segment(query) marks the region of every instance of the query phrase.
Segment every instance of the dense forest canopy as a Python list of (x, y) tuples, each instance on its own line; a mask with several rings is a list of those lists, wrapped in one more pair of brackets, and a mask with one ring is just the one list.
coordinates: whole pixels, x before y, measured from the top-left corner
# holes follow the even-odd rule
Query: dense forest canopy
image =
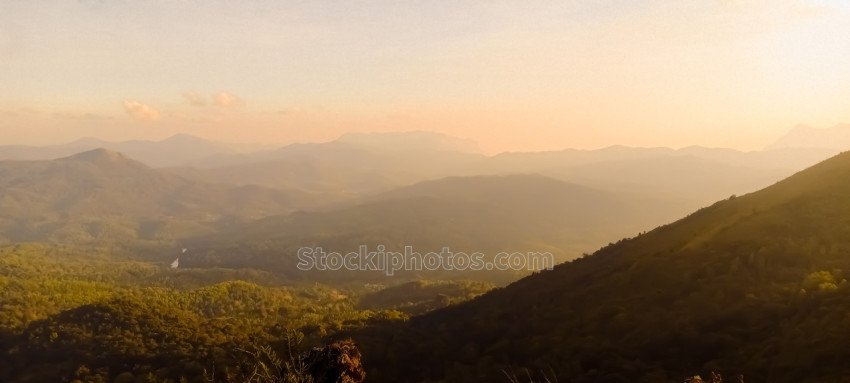
[[(205, 372), (223, 379), (241, 364), (245, 352), (258, 353), (268, 346), (275, 355), (295, 355), (324, 344), (327, 337), (348, 328), (361, 327), (371, 322), (403, 322), (409, 315), (394, 309), (421, 313), (476, 296), (490, 288), (479, 283), (437, 281), (424, 283), (418, 295), (382, 293), (379, 298), (367, 298), (383, 290), (382, 286), (339, 288), (315, 284), (282, 286), (264, 272), (240, 270), (173, 269), (116, 255), (115, 249), (62, 247), (50, 245), (32, 244), (0, 248), (0, 347), (0, 382), (36, 382), (78, 379), (85, 382), (112, 381), (120, 376), (125, 381), (178, 382), (182, 377), (193, 382), (205, 382)], [(361, 297), (370, 303), (359, 304)]]

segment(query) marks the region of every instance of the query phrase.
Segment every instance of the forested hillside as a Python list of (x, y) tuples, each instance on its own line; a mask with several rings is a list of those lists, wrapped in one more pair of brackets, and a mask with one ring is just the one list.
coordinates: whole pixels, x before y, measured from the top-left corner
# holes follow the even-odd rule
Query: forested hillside
[[(193, 250), (186, 258), (187, 264), (202, 267), (259, 267), (299, 279), (327, 281), (382, 281), (387, 279), (386, 273), (363, 271), (303, 271), (296, 268), (296, 252), (303, 247), (322, 247), (325, 251), (352, 252), (364, 244), (373, 250), (381, 244), (389, 251), (403, 251), (406, 245), (421, 253), (438, 252), (444, 247), (461, 252), (481, 252), (492, 258), (499, 252), (550, 252), (558, 262), (576, 257), (616, 238), (637, 233), (647, 227), (670, 221), (676, 208), (660, 200), (636, 201), (620, 194), (605, 192), (537, 175), (510, 175), (504, 176), (453, 177), (419, 183), (374, 196), (355, 206), (269, 217), (213, 235), (185, 241)], [(424, 271), (398, 273), (403, 278), (472, 278), (506, 283), (528, 273), (526, 269), (502, 273), (490, 271)]]
[(328, 335), (370, 323), (403, 321), (409, 315), (391, 309), (417, 307), (423, 312), (459, 302), (486, 291), (487, 287), (472, 283), (439, 282), (444, 289), (387, 301), (359, 304), (360, 297), (379, 293), (384, 286), (337, 288), (315, 284), (281, 286), (274, 275), (254, 270), (172, 269), (123, 257), (113, 248), (79, 248), (48, 245), (17, 245), (0, 249), (0, 382), (82, 381), (87, 382), (177, 382), (184, 378), (191, 382), (226, 381), (227, 376), (248, 363), (253, 363), (252, 355), (299, 359), (301, 353), (323, 344)]
[(0, 161), (0, 243), (36, 241), (47, 241), (67, 244), (124, 241), (171, 241), (176, 238), (213, 232), (229, 224), (316, 206), (317, 199), (305, 192), (275, 190), (257, 186), (231, 186), (195, 182), (163, 171), (152, 169), (119, 153), (101, 149), (97, 149), (56, 160), (30, 161)]
[(717, 203), (683, 219), (640, 236), (605, 247), (594, 254), (526, 278), (467, 303), (414, 318), (406, 327), (371, 328), (354, 336), (377, 361), (371, 365), (373, 381), (401, 381), (444, 380), (461, 382), (498, 380), (503, 370), (528, 368), (532, 375), (574, 382), (680, 381), (698, 371), (717, 370), (729, 375), (744, 374), (748, 381), (791, 382), (844, 381), (850, 373), (846, 363), (850, 328), (846, 313), (850, 310), (850, 286), (846, 282), (850, 267), (850, 154), (844, 153), (764, 190)]

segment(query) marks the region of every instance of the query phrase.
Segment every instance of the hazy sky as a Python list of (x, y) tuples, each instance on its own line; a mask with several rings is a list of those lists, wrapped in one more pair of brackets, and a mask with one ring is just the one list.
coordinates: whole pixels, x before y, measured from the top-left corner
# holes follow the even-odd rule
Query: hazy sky
[(681, 147), (693, 144), (751, 149), (764, 147), (798, 123), (824, 127), (850, 121), (850, 2), (844, 0), (694, 1), (443, 1), (439, 0), (409, 1), (26, 1), (0, 0), (0, 144), (65, 142), (87, 135), (115, 141), (135, 138), (158, 139), (180, 132), (226, 141), (278, 143), (328, 140), (348, 131), (432, 130), (477, 140), (486, 151), (600, 147), (614, 144)]

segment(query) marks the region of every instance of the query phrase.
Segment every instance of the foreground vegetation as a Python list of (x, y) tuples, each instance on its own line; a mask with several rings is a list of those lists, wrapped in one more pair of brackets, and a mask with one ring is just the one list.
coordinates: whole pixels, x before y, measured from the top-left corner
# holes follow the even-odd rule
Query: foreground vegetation
[[(305, 286), (281, 286), (270, 283), (274, 279), (263, 272), (240, 270), (174, 270), (117, 256), (114, 249), (96, 248), (85, 249), (40, 245), (20, 245), (0, 248), (0, 382), (80, 381), (85, 382), (115, 381), (128, 382), (229, 381), (245, 364), (245, 355), (262, 352), (285, 360), (296, 357), (319, 345), (330, 335), (373, 323), (405, 321), (407, 314), (372, 304), (368, 309), (358, 308), (359, 298), (381, 290), (377, 286), (336, 288), (314, 284)], [(456, 296), (427, 295), (407, 301), (401, 296), (382, 296), (387, 306), (436, 308), (467, 297), (471, 292), (455, 285)]]

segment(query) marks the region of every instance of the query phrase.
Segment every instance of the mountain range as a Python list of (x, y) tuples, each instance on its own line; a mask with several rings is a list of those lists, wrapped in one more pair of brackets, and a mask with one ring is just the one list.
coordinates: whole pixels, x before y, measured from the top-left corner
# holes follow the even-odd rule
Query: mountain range
[[(787, 148), (754, 152), (743, 152), (727, 149), (692, 147), (680, 149), (612, 147), (595, 150), (571, 150), (531, 153), (506, 153), (490, 156), (481, 155), (463, 141), (437, 134), (420, 132), (342, 136), (339, 140), (323, 143), (290, 145), (280, 149), (241, 155), (221, 157), (198, 166), (168, 169), (179, 175), (204, 182), (260, 185), (270, 187), (293, 188), (326, 195), (339, 200), (382, 192), (419, 182), (450, 176), (498, 175), (535, 173), (604, 190), (619, 192), (624, 188), (654, 194), (661, 193), (684, 204), (682, 214), (719, 198), (757, 190), (835, 154), (833, 149), (809, 148)], [(451, 148), (466, 148), (460, 151)]]
[(119, 153), (103, 149), (97, 149), (54, 160), (14, 161), (0, 161), (0, 238), (8, 242), (51, 241), (70, 243), (134, 239), (138, 238), (154, 240), (177, 238), (191, 234), (207, 233), (221, 225), (315, 206), (316, 200), (307, 193), (266, 188), (258, 186), (235, 186), (201, 183), (148, 167)]
[[(496, 253), (503, 251), (535, 251), (552, 253), (557, 261), (571, 259), (600, 246), (613, 238), (637, 234), (642, 228), (654, 226), (671, 220), (680, 208), (659, 199), (636, 199), (629, 195), (601, 191), (537, 175), (455, 177), (423, 182), (376, 195), (350, 206), (273, 216), (232, 228), (210, 237), (184, 241), (193, 249), (192, 254), (184, 258), (187, 265), (198, 267), (258, 267), (308, 280), (387, 280), (385, 274), (347, 271), (306, 273), (295, 268), (297, 250), (302, 247), (322, 247), (325, 251), (352, 252), (365, 245), (373, 249), (382, 244), (389, 251), (404, 251), (404, 246), (411, 246), (418, 252), (439, 252), (444, 246), (453, 251)], [(503, 275), (492, 272), (420, 272), (398, 273), (406, 278), (470, 277), (507, 282), (528, 271)]]
[(679, 381), (700, 371), (721, 371), (728, 375), (744, 374), (748, 381), (793, 382), (843, 381), (850, 373), (844, 360), (850, 355), (844, 345), (850, 338), (847, 313), (850, 308), (848, 276), (850, 243), (850, 153), (843, 153), (762, 190), (715, 203), (676, 222), (605, 247), (591, 255), (526, 278), (463, 304), (416, 317), (400, 328), (371, 328), (356, 336), (375, 357), (373, 381), (491, 381), (513, 370), (524, 376), (526, 370), (537, 379), (584, 382)]
[(243, 152), (251, 152), (258, 149), (259, 145), (245, 145), (216, 142), (185, 134), (178, 134), (161, 141), (135, 140), (119, 142), (111, 142), (89, 137), (80, 139), (66, 144), (47, 146), (26, 146), (20, 145), (0, 146), (0, 160), (43, 160), (56, 159), (82, 152), (101, 148), (121, 153), (154, 168), (186, 165), (201, 162), (208, 158), (226, 154), (233, 155)]
[[(151, 165), (110, 149), (94, 149), (56, 158), (0, 160), (0, 361), (0, 377), (5, 381), (120, 381), (206, 379), (205, 370), (225, 376), (230, 368), (254, 368), (266, 358), (275, 365), (275, 350), (290, 350), (306, 338), (306, 347), (351, 336), (361, 347), (370, 382), (477, 381), (662, 382), (690, 380), (695, 373), (770, 382), (829, 382), (846, 380), (850, 321), (848, 271), (850, 267), (850, 152), (800, 170), (837, 149), (787, 147), (747, 153), (721, 149), (610, 148), (485, 156), (466, 141), (418, 134), (352, 135), (328, 143), (291, 145), (280, 149), (246, 152), (212, 149)], [(409, 245), (424, 253), (446, 247), (463, 252), (532, 251), (553, 253), (562, 264), (541, 272), (400, 272), (393, 276), (362, 272), (295, 271), (295, 251), (302, 246), (342, 251), (381, 244), (394, 251)], [(179, 268), (167, 267), (179, 255)]]
[[(128, 141), (115, 143), (89, 138), (62, 145), (44, 147), (0, 146), (0, 160), (36, 160), (55, 159), (98, 148), (116, 151), (154, 168), (165, 168), (172, 173), (201, 182), (237, 185), (257, 185), (275, 188), (296, 189), (322, 194), (327, 198), (339, 200), (387, 191), (393, 188), (449, 176), (498, 175), (520, 173), (536, 173), (605, 190), (621, 191), (624, 186), (654, 193), (666, 193), (670, 197), (688, 201), (690, 209), (722, 197), (756, 190), (837, 153), (836, 149), (829, 147), (812, 147), (792, 138), (796, 135), (793, 130), (781, 145), (763, 151), (747, 152), (725, 149), (690, 147), (676, 150), (665, 148), (633, 148), (617, 146), (594, 150), (569, 150), (533, 153), (503, 153), (492, 156), (481, 155), (474, 142), (435, 133), (415, 131), (390, 133), (349, 133), (331, 142), (298, 144), (272, 149), (221, 143), (186, 135), (177, 135), (162, 141)], [(818, 132), (838, 131), (840, 126), (829, 130), (814, 130)]]
[[(721, 198), (752, 191), (777, 181), (829, 153), (819, 149), (781, 149), (744, 153), (726, 149), (688, 148), (682, 149), (613, 147), (597, 150), (572, 150), (536, 153), (505, 153), (494, 156), (479, 155), (473, 142), (427, 132), (348, 134), (332, 142), (290, 145), (279, 149), (243, 152), (234, 147), (181, 134), (161, 142), (137, 141), (110, 144), (141, 156), (147, 164), (109, 149), (97, 149), (53, 160), (9, 160), (0, 162), (1, 191), (0, 237), (8, 241), (91, 241), (141, 239), (169, 243), (192, 240), (213, 254), (212, 244), (233, 250), (229, 260), (207, 256), (201, 265), (246, 265), (246, 259), (261, 259), (277, 268), (288, 263), (275, 258), (289, 258), (296, 243), (331, 244), (347, 250), (361, 242), (370, 243), (443, 245), (492, 250), (533, 246), (555, 252), (559, 259), (569, 259), (615, 239), (655, 227)], [(0, 147), (5, 156), (44, 157), (106, 142), (82, 139), (69, 145), (42, 148)], [(263, 255), (243, 256), (261, 243), (266, 245)], [(502, 242), (491, 240), (496, 230)], [(180, 163), (175, 167), (150, 167)]]

